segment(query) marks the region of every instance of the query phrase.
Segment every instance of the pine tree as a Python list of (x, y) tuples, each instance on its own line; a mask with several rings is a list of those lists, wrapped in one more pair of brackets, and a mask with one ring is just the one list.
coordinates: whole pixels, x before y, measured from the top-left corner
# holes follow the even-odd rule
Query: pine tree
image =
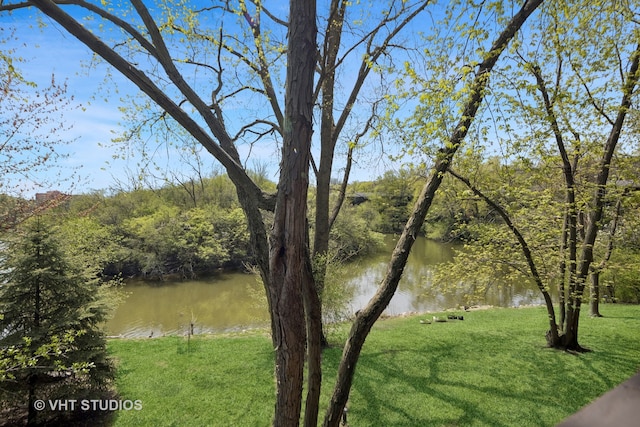
[(14, 403), (28, 399), (29, 407), (29, 423), (34, 424), (36, 415), (33, 404), (36, 399), (73, 399), (106, 390), (113, 375), (113, 367), (107, 356), (105, 335), (100, 328), (106, 318), (108, 307), (105, 297), (106, 286), (102, 286), (95, 272), (63, 250), (51, 227), (38, 218), (26, 226), (25, 232), (8, 242), (4, 252), (0, 254), (0, 346), (5, 354), (7, 349), (23, 354), (26, 363), (14, 370), (11, 376), (1, 384), (3, 391), (14, 397)]

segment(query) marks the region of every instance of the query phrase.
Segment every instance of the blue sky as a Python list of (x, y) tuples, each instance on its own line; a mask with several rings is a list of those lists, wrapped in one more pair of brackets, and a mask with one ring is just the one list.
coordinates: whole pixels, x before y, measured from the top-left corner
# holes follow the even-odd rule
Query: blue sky
[[(122, 98), (139, 92), (134, 85), (114, 71), (106, 81), (105, 76), (109, 74), (109, 67), (98, 61), (93, 67), (88, 67), (92, 57), (90, 50), (37, 11), (31, 10), (12, 14), (0, 13), (0, 27), (7, 29), (15, 26), (18, 40), (2, 48), (10, 49), (15, 47), (24, 61), (19, 67), (25, 78), (45, 86), (54, 73), (57, 81), (68, 81), (69, 93), (82, 108), (65, 111), (65, 120), (74, 127), (66, 134), (59, 137), (74, 141), (63, 149), (70, 155), (65, 166), (80, 167), (79, 175), (84, 179), (69, 191), (75, 193), (85, 192), (95, 189), (109, 189), (117, 181), (126, 182), (138, 173), (139, 152), (129, 159), (113, 159), (117, 151), (110, 146), (111, 139), (123, 132), (125, 119), (119, 109)], [(393, 138), (387, 138), (382, 154), (378, 145), (353, 165), (351, 181), (375, 179), (389, 169), (397, 169), (399, 164), (388, 160), (388, 154), (397, 154), (399, 143)], [(270, 179), (277, 181), (278, 160), (279, 154), (277, 144), (266, 140), (251, 148), (251, 158), (246, 165), (250, 167), (256, 162), (267, 166)], [(254, 104), (244, 96), (239, 101), (229, 102), (223, 107), (227, 124), (236, 125), (248, 115), (256, 113), (260, 116), (264, 98)], [(443, 3), (428, 6), (430, 13), (415, 21), (412, 26), (397, 42), (401, 43), (405, 35), (410, 43), (415, 42), (419, 31), (427, 31), (443, 11)], [(158, 149), (154, 158), (160, 169), (170, 169), (179, 175), (180, 158), (169, 148), (163, 146)], [(355, 51), (349, 64), (338, 78), (339, 90), (349, 92), (362, 56), (361, 52)], [(355, 13), (370, 14), (378, 19), (381, 15), (375, 8), (387, 3), (370, 0)], [(344, 163), (344, 141), (341, 150), (337, 150), (333, 176), (339, 177)], [(286, 16), (286, 2), (272, 0), (268, 3), (272, 11), (280, 8), (281, 16)], [(204, 151), (202, 157), (205, 164), (205, 171), (213, 169), (217, 161)], [(41, 190), (57, 189), (67, 191), (51, 178)], [(240, 157), (245, 159), (249, 151), (249, 145), (239, 145)], [(363, 99), (375, 97), (366, 85), (360, 94)], [(365, 101), (356, 107), (366, 117), (369, 108)], [(349, 31), (366, 33), (366, 25), (361, 28), (352, 23)], [(217, 28), (217, 14), (208, 14), (212, 28)], [(402, 66), (403, 57), (393, 56), (397, 66)], [(384, 77), (371, 74), (368, 78), (376, 82)], [(45, 26), (39, 29), (37, 16), (44, 21)], [(322, 15), (327, 2), (319, 2)], [(346, 93), (339, 93), (344, 104)], [(227, 32), (234, 30), (225, 22)], [(315, 128), (315, 138), (319, 136), (319, 129)], [(426, 141), (426, 145), (438, 141)], [(362, 16), (354, 16), (355, 21)]]
[[(42, 29), (32, 28), (31, 23), (12, 15), (0, 14), (0, 26), (15, 27), (18, 40), (2, 47), (8, 50), (15, 47), (23, 62), (16, 65), (25, 79), (35, 83), (41, 88), (48, 87), (53, 74), (57, 83), (66, 81), (68, 85), (68, 95), (73, 97), (73, 103), (80, 108), (69, 108), (64, 111), (65, 122), (72, 128), (63, 135), (59, 135), (59, 139), (72, 142), (59, 148), (61, 152), (69, 154), (63, 166), (70, 168), (82, 167), (78, 172), (82, 179), (71, 191), (78, 192), (107, 188), (112, 184), (111, 174), (118, 174), (126, 166), (126, 162), (115, 162), (112, 168), (104, 170), (112, 156), (112, 150), (101, 146), (110, 141), (118, 129), (121, 118), (117, 102), (109, 102), (97, 94), (97, 84), (103, 80), (106, 72), (106, 66), (100, 65), (91, 70), (80, 66), (81, 63), (88, 64), (91, 57), (89, 50), (71, 36), (50, 25)], [(44, 186), (38, 190), (25, 183), (28, 195), (36, 191), (45, 191), (51, 189), (67, 190), (67, 188), (58, 188), (56, 182), (48, 182), (51, 178), (41, 175), (36, 177), (43, 182)], [(132, 87), (131, 83), (119, 78), (122, 88)], [(64, 182), (61, 186), (65, 187), (70, 184)]]
[[(129, 159), (114, 159), (115, 150), (109, 147), (111, 139), (124, 130), (122, 116), (118, 108), (121, 104), (120, 97), (137, 93), (137, 88), (114, 71), (108, 85), (115, 84), (118, 94), (102, 90), (109, 67), (99, 62), (90, 68), (91, 51), (47, 18), (43, 18), (45, 26), (39, 29), (35, 16), (42, 16), (34, 10), (25, 12), (21, 11), (12, 14), (0, 13), (0, 27), (16, 29), (18, 40), (2, 47), (6, 49), (15, 48), (24, 61), (18, 65), (24, 77), (42, 87), (47, 86), (53, 73), (57, 82), (68, 81), (68, 93), (81, 108), (68, 110), (64, 113), (65, 121), (72, 126), (71, 130), (59, 138), (74, 141), (68, 145), (62, 147), (61, 151), (70, 154), (63, 167), (80, 167), (78, 173), (83, 179), (69, 191), (76, 193), (112, 187), (116, 180), (127, 181), (127, 175), (136, 173), (139, 156)], [(268, 165), (271, 180), (277, 180), (277, 146), (270, 144), (259, 144), (252, 148), (252, 160), (247, 163), (257, 162)], [(391, 165), (387, 162), (374, 159), (355, 164), (352, 171), (352, 178), (356, 180), (372, 179), (383, 174), (385, 169)], [(25, 194), (30, 197), (34, 192), (55, 189), (66, 191), (67, 184), (62, 184), (63, 189), (49, 176), (37, 176), (45, 184), (39, 189), (28, 189)], [(178, 162), (176, 156), (168, 159), (165, 155), (168, 150), (161, 148), (155, 159), (161, 167), (175, 166)], [(215, 160), (207, 153), (203, 153), (205, 163), (215, 166)], [(341, 156), (337, 155), (335, 171), (341, 169)], [(240, 145), (241, 156), (246, 156), (249, 147)]]

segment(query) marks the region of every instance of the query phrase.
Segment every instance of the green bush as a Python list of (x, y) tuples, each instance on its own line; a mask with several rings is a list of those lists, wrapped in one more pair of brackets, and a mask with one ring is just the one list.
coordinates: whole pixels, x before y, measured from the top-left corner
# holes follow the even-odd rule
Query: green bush
[(600, 290), (600, 295), (606, 296), (606, 298), (616, 302), (637, 304), (640, 303), (640, 277), (638, 274), (640, 267), (640, 254), (634, 251), (626, 250), (614, 251), (609, 268), (604, 271), (603, 276), (602, 284), (605, 288)]
[(356, 257), (374, 253), (380, 249), (384, 244), (383, 235), (372, 230), (368, 222), (363, 216), (359, 214), (362, 209), (360, 206), (345, 206), (336, 220), (330, 232), (330, 253), (334, 255), (339, 261), (346, 261)]

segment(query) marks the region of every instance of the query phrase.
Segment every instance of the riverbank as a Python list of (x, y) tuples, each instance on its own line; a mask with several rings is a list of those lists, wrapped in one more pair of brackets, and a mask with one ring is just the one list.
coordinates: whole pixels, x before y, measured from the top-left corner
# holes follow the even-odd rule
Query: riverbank
[[(464, 319), (445, 322), (419, 323), (434, 316), (446, 317), (447, 313), (388, 318), (377, 322), (363, 349), (350, 399), (349, 424), (359, 426), (484, 425), (552, 426), (635, 373), (640, 366), (640, 347), (637, 336), (640, 325), (640, 306), (612, 305), (601, 306), (603, 318), (584, 318), (581, 322), (581, 343), (594, 351), (577, 356), (545, 347), (546, 313), (543, 307), (477, 310), (464, 313)], [(268, 425), (272, 415), (274, 398), (273, 355), (268, 331), (260, 329), (226, 334), (146, 339), (110, 340), (108, 347), (118, 364), (117, 386), (121, 399), (141, 400), (142, 410), (117, 412), (115, 426), (228, 425)], [(326, 409), (348, 328), (347, 324), (331, 329), (329, 338), (333, 346), (323, 353), (324, 377), (321, 408)]]
[[(195, 334), (239, 330), (269, 325), (269, 318), (263, 285), (257, 281), (255, 276), (239, 273), (222, 273), (211, 279), (153, 283), (130, 280), (123, 288), (126, 297), (117, 308), (112, 319), (107, 324), (108, 335), (115, 336), (145, 338), (149, 336), (182, 335), (188, 331), (193, 322)], [(470, 301), (468, 294), (462, 291), (454, 292), (450, 289), (443, 291), (432, 280), (434, 269), (438, 264), (451, 260), (454, 253), (454, 246), (441, 244), (419, 237), (415, 242), (397, 290), (384, 314), (392, 317), (409, 312), (437, 312), (464, 305), (488, 305), (509, 307), (540, 303), (542, 299), (540, 291), (527, 282), (519, 281), (493, 286), (482, 295)], [(325, 286), (325, 313), (329, 319), (344, 319), (366, 306), (378, 289), (378, 285), (386, 273), (388, 262), (393, 246), (389, 239), (389, 247), (383, 252), (360, 259), (346, 267), (335, 271)]]

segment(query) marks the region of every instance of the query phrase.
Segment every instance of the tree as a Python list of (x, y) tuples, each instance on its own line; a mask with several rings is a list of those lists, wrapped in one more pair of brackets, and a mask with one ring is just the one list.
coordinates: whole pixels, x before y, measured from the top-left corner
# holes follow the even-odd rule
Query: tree
[[(68, 156), (60, 151), (62, 147), (71, 142), (60, 138), (58, 134), (70, 129), (63, 119), (64, 113), (75, 107), (73, 103), (73, 98), (67, 95), (67, 86), (56, 81), (52, 74), (49, 87), (38, 89), (35, 84), (25, 79), (17, 68), (21, 60), (13, 50), (0, 50), (0, 232), (11, 229), (30, 217), (56, 206), (66, 200), (64, 193), (34, 207), (22, 197), (24, 193), (47, 185), (40, 174), (46, 172), (52, 176), (57, 171), (56, 177), (59, 184), (73, 179), (73, 173), (69, 176), (59, 164)], [(4, 44), (15, 37), (14, 33), (0, 28), (2, 34), (0, 44)]]
[[(320, 380), (321, 313), (307, 236), (307, 195), (311, 162), (311, 141), (314, 105), (314, 75), (317, 64), (316, 25), (316, 4), (312, 0), (290, 1), (288, 22), (267, 11), (261, 2), (254, 2), (257, 15), (249, 14), (246, 2), (240, 1), (237, 8), (230, 8), (231, 1), (197, 11), (160, 4), (161, 13), (154, 13), (138, 0), (131, 0), (132, 10), (122, 16), (94, 4), (81, 1), (71, 2), (89, 14), (99, 16), (105, 24), (116, 27), (125, 36), (112, 47), (78, 20), (63, 10), (70, 3), (36, 0), (28, 3), (2, 4), (0, 11), (34, 6), (59, 24), (136, 85), (163, 112), (162, 117), (182, 127), (220, 162), (235, 185), (239, 201), (247, 218), (255, 261), (265, 287), (271, 318), (272, 339), (275, 348), (277, 389), (274, 424), (280, 426), (298, 425), (300, 420), (305, 352), (307, 356), (307, 391), (304, 425), (317, 425)], [(477, 69), (464, 80), (465, 91), (454, 132), (445, 139), (436, 163), (403, 232), (390, 264), (389, 273), (373, 301), (357, 316), (345, 349), (333, 398), (325, 418), (325, 425), (338, 425), (347, 398), (359, 353), (370, 329), (388, 303), (396, 288), (414, 238), (420, 228), (447, 167), (467, 133), (482, 100), (491, 70), (508, 44), (542, 0), (529, 0), (509, 18), (500, 24), (501, 29), (489, 49), (478, 49)], [(257, 127), (280, 130), (282, 141), (278, 190), (275, 195), (265, 194), (242, 166), (235, 137)], [(391, 2), (377, 28), (361, 37), (354, 46), (367, 45), (359, 76), (369, 73), (405, 20), (430, 3), (421, 1), (409, 14), (404, 2)], [(240, 126), (238, 134), (230, 133), (223, 106), (230, 96), (238, 92), (265, 94), (271, 113)], [(244, 32), (241, 36), (226, 33), (218, 27), (214, 37), (201, 33), (197, 17), (213, 11), (237, 12)], [(284, 112), (277, 103), (274, 80), (282, 75), (270, 68), (267, 54), (277, 58), (286, 56)], [(228, 82), (224, 68), (247, 65), (253, 78), (230, 92), (222, 92)], [(263, 42), (275, 36), (264, 31), (261, 13), (286, 32), (287, 44), (280, 43), (281, 49), (265, 50)], [(184, 39), (208, 42), (209, 50), (204, 52), (210, 63), (199, 62), (192, 51), (179, 55), (174, 54), (174, 47), (184, 47)], [(184, 71), (194, 66), (205, 68), (216, 86), (197, 91)], [(351, 2), (335, 2), (327, 19), (327, 36), (343, 22), (337, 17)], [(260, 210), (274, 210), (274, 224), (268, 236)], [(250, 59), (244, 53), (242, 41), (246, 34), (254, 43)], [(356, 85), (344, 111), (350, 111), (364, 81)], [(329, 48), (323, 63), (330, 73), (335, 69)], [(323, 89), (323, 104), (330, 105), (331, 88)], [(329, 140), (334, 145), (339, 133), (340, 118)], [(222, 50), (236, 58), (235, 62), (223, 62)], [(385, 34), (380, 44), (367, 34)], [(329, 43), (340, 47), (340, 37), (333, 37)], [(332, 159), (328, 158), (323, 167), (330, 172)], [(316, 212), (324, 217), (328, 211), (326, 205)], [(324, 123), (328, 127), (334, 126), (328, 118)], [(150, 62), (154, 65), (148, 69), (141, 68)], [(397, 20), (397, 24), (389, 29), (388, 25)], [(333, 145), (326, 152), (333, 153)]]
[(105, 337), (100, 328), (106, 317), (108, 307), (104, 298), (105, 287), (100, 287), (94, 272), (82, 265), (72, 265), (68, 254), (63, 252), (59, 243), (40, 218), (36, 218), (28, 227), (23, 237), (16, 241), (11, 241), (0, 265), (0, 310), (3, 314), (0, 324), (3, 333), (0, 343), (3, 349), (3, 356), (20, 363), (9, 363), (10, 377), (3, 382), (3, 386), (11, 392), (27, 395), (29, 425), (35, 424), (38, 412), (34, 406), (35, 399), (45, 397), (49, 399), (79, 397), (88, 392), (104, 391), (113, 375), (113, 367), (107, 355)]
[[(486, 260), (489, 249), (494, 258), (505, 265), (516, 266), (534, 281), (544, 298), (549, 319), (548, 344), (553, 347), (579, 351), (585, 350), (578, 342), (578, 328), (582, 302), (589, 278), (596, 280), (610, 254), (606, 248), (598, 266), (594, 253), (599, 249), (598, 233), (607, 224), (613, 233), (616, 228), (616, 213), (607, 221), (605, 210), (623, 192), (608, 183), (615, 172), (614, 157), (623, 138), (626, 118), (637, 88), (640, 47), (634, 15), (634, 5), (612, 5), (606, 8), (594, 7), (589, 3), (553, 3), (539, 22), (540, 43), (531, 48), (522, 42), (513, 53), (514, 68), (495, 89), (504, 88), (500, 95), (506, 102), (508, 114), (499, 119), (498, 128), (508, 136), (500, 139), (511, 163), (510, 181), (499, 182), (501, 189), (486, 189), (455, 172), (450, 172), (500, 214), (512, 238), (492, 231), (492, 237), (481, 239), (486, 248), (476, 252)], [(511, 247), (515, 239), (524, 259), (524, 264), (515, 260), (512, 253), (497, 253), (498, 246)], [(550, 291), (553, 281), (558, 285), (558, 317), (555, 311)], [(604, 25), (593, 32), (592, 22), (596, 19)], [(522, 166), (529, 179), (518, 173), (518, 161)], [(599, 288), (594, 284), (592, 298)]]
[[(368, 102), (372, 112), (361, 119), (363, 124), (355, 124), (355, 131), (347, 133), (344, 127), (357, 116), (354, 112), (370, 74), (376, 73), (382, 76), (393, 67), (385, 62), (384, 57), (410, 49), (408, 45), (401, 49), (398, 36), (416, 17), (421, 16), (430, 1), (404, 2), (392, 1), (382, 7), (382, 18), (379, 22), (367, 12), (360, 22), (372, 21), (373, 25), (361, 35), (355, 34), (355, 42), (346, 49), (342, 47), (345, 39), (354, 38), (354, 34), (345, 31), (345, 21), (354, 8), (346, 0), (331, 0), (318, 59), (319, 77), (314, 93), (316, 98), (320, 96), (320, 155), (317, 163), (312, 163), (316, 179), (316, 190), (313, 240), (314, 276), (318, 293), (322, 296), (326, 272), (330, 233), (343, 204), (355, 151), (361, 144), (361, 140), (375, 124), (380, 106), (390, 87), (383, 87), (378, 97)], [(346, 141), (347, 157), (338, 197), (331, 207), (330, 190), (336, 149), (341, 139)], [(348, 96), (344, 101), (339, 95), (342, 89), (335, 83), (349, 63), (349, 58), (359, 65), (355, 80), (347, 92)], [(360, 45), (365, 46), (364, 52), (360, 53), (356, 49)], [(357, 52), (361, 54), (360, 60), (353, 58)], [(327, 342), (322, 336), (324, 346)]]
[[(395, 0), (379, 5), (372, 3), (381, 13), (376, 13), (345, 0), (332, 0), (321, 18), (327, 22), (318, 32), (316, 78), (313, 92), (314, 114), (319, 122), (319, 156), (309, 158), (316, 183), (313, 216), (310, 220), (314, 278), (318, 292), (322, 296), (330, 232), (343, 204), (355, 152), (366, 145), (362, 141), (378, 120), (378, 114), (390, 85), (385, 77), (393, 62), (391, 54), (412, 49), (398, 40), (403, 30), (428, 7), (429, 1), (402, 2)], [(211, 90), (217, 114), (223, 115), (222, 104), (240, 102), (250, 118), (243, 121), (226, 120), (224, 124), (232, 142), (239, 148), (248, 144), (250, 153), (264, 142), (283, 139), (284, 93), (277, 83), (284, 78), (282, 61), (287, 48), (284, 41), (288, 24), (260, 2), (226, 2), (204, 10), (208, 12), (220, 11), (221, 28), (210, 29), (199, 24), (200, 15), (189, 9), (173, 8), (166, 25), (195, 45), (186, 62), (207, 72), (214, 72), (217, 85)], [(163, 144), (184, 133), (171, 127), (171, 122), (156, 124), (164, 113), (153, 116), (148, 100), (133, 102), (131, 131), (119, 140), (126, 141), (136, 140), (146, 151), (146, 138), (139, 138), (140, 123), (152, 123), (156, 128), (156, 143)], [(331, 180), (335, 171), (334, 158), (339, 150), (345, 153), (346, 161), (337, 197), (331, 197)], [(242, 78), (229, 79), (222, 70), (229, 63)], [(241, 29), (235, 33), (226, 34), (221, 29), (230, 25)], [(207, 55), (218, 57), (216, 66), (203, 62)], [(353, 82), (340, 81), (340, 77), (351, 74), (357, 68)], [(372, 74), (379, 76), (381, 84), (370, 84)], [(364, 101), (363, 90), (368, 92)], [(323, 347), (327, 344), (323, 335)]]
[[(74, 107), (73, 98), (67, 95), (67, 86), (56, 81), (52, 74), (49, 86), (44, 89), (37, 89), (35, 84), (24, 79), (16, 67), (15, 51), (0, 51), (0, 176), (0, 193), (18, 195), (25, 191), (42, 186), (38, 174), (46, 170), (50, 173), (66, 155), (60, 152), (60, 148), (70, 142), (59, 138), (58, 134), (68, 130), (69, 126), (63, 121), (63, 113)], [(67, 179), (60, 170), (58, 177), (60, 181)], [(6, 35), (3, 29), (3, 37), (14, 38), (13, 34)], [(7, 40), (0, 40), (3, 44)]]

